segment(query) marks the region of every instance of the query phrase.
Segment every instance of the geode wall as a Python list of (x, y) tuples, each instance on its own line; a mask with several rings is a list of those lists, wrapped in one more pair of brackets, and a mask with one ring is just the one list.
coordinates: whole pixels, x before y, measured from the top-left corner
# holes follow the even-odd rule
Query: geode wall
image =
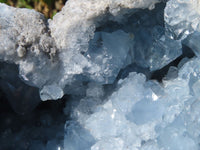
[[(110, 20), (114, 20), (119, 22), (123, 20), (125, 15), (135, 11), (136, 8), (152, 8), (157, 1), (142, 1), (138, 2), (133, 0), (134, 1), (102, 1), (99, 3), (91, 1), (68, 1), (62, 11), (55, 16), (52, 20), (46, 20), (43, 15), (32, 10), (24, 9), (17, 9), (1, 4), (1, 57), (2, 61), (7, 61), (19, 65), (19, 71), (22, 78), (27, 84), (40, 88), (40, 95), (42, 100), (61, 98), (67, 89), (63, 89), (68, 85), (72, 84), (77, 81), (75, 76), (84, 75), (86, 78), (81, 80), (88, 81), (94, 80), (103, 83), (112, 83), (117, 73), (113, 75), (111, 66), (107, 73), (102, 66), (81, 54), (88, 51), (89, 40), (93, 38), (95, 29), (97, 27), (103, 22)], [(126, 42), (129, 39), (125, 33), (124, 34)], [(120, 70), (120, 66), (116, 66), (117, 70)], [(111, 62), (106, 62), (103, 64), (108, 64)], [(124, 57), (126, 57), (126, 49)], [(119, 64), (123, 65), (123, 61)], [(78, 85), (82, 83), (74, 83)]]
[[(64, 95), (69, 95), (64, 112), (68, 116), (65, 127), (64, 138), (64, 147), (57, 146), (55, 141), (50, 144), (59, 149), (74, 150), (173, 150), (198, 150), (200, 137), (199, 118), (200, 113), (199, 98), (200, 87), (199, 80), (200, 61), (199, 57), (200, 47), (199, 43), (200, 37), (200, 10), (200, 0), (171, 0), (167, 2), (156, 0), (83, 0), (68, 0), (62, 10), (51, 19), (47, 19), (41, 14), (33, 10), (13, 8), (0, 3), (0, 58), (1, 62), (0, 79), (0, 86), (14, 110), (21, 114), (27, 113), (36, 107), (39, 102), (39, 98), (44, 101), (61, 99)], [(49, 146), (43, 143), (41, 148), (50, 150)]]

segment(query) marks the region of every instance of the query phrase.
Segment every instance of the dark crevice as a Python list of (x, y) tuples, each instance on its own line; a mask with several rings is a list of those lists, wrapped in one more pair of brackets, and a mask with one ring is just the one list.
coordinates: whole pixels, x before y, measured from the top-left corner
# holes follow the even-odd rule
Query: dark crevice
[[(119, 30), (123, 30), (128, 33), (133, 31), (134, 29), (135, 28), (141, 26), (150, 28), (156, 25), (160, 25), (160, 26), (164, 27), (164, 9), (166, 4), (164, 3), (159, 3), (155, 5), (155, 9), (151, 10), (147, 9), (138, 9), (133, 15), (127, 14), (128, 15), (123, 17), (126, 18), (128, 18), (122, 22), (119, 23), (114, 21), (108, 21), (100, 26), (101, 27), (97, 27), (95, 32), (108, 32), (110, 33)], [(151, 20), (149, 20), (148, 16), (151, 16)], [(152, 24), (152, 21), (154, 21), (154, 24)], [(129, 26), (128, 28), (126, 27)]]
[(172, 66), (178, 67), (178, 65), (183, 58), (188, 57), (186, 58), (191, 58), (195, 56), (195, 55), (192, 50), (188, 47), (184, 45), (183, 46), (182, 50), (183, 54), (167, 65), (161, 69), (159, 70), (154, 71), (152, 74), (150, 79), (153, 79), (158, 81), (161, 82), (162, 80), (166, 75), (171, 65)]
[(143, 68), (134, 63), (129, 65), (122, 69), (120, 71), (116, 79), (115, 84), (116, 84), (119, 79), (123, 79), (127, 77), (131, 71), (132, 72), (142, 73), (145, 75), (146, 75), (147, 80), (156, 80), (160, 82), (162, 82), (163, 78), (167, 75), (169, 68), (172, 66), (178, 67), (179, 64), (182, 59), (188, 57), (186, 58), (190, 58), (189, 59), (194, 57), (195, 55), (193, 51), (188, 47), (184, 45), (181, 46), (183, 46), (182, 51), (182, 55), (178, 57), (173, 61), (164, 67), (158, 70), (151, 72), (150, 71), (148, 68)]
[(36, 144), (48, 145), (52, 141), (57, 141), (54, 149), (57, 149), (57, 146), (63, 147), (64, 131), (64, 125), (68, 117), (64, 115), (63, 109), (67, 100), (68, 96), (64, 96), (62, 99), (55, 101), (40, 101), (39, 105), (33, 110), (23, 115), (14, 112), (7, 100), (5, 94), (0, 90), (0, 150), (10, 150), (14, 149), (19, 150), (27, 150), (32, 147)]
[[(0, 83), (1, 87), (0, 90), (0, 150), (10, 150), (14, 149), (19, 150), (27, 150), (35, 145), (35, 144), (46, 145), (53, 140), (56, 140), (60, 147), (63, 147), (64, 131), (64, 125), (68, 117), (64, 114), (63, 110), (68, 97), (66, 94), (62, 99), (54, 101), (41, 101), (39, 95), (38, 89), (27, 85), (21, 81), (21, 80), (18, 76), (18, 69), (16, 65), (4, 63), (0, 63), (0, 70), (1, 71), (0, 78)], [(32, 91), (31, 93), (28, 91)]]

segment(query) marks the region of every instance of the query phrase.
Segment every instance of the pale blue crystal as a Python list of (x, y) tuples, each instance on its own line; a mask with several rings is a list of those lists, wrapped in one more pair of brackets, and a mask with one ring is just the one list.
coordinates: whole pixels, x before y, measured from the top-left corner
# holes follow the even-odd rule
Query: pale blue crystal
[(195, 54), (197, 57), (200, 57), (200, 32), (195, 32), (191, 34), (183, 41), (184, 44), (190, 48), (191, 48), (191, 49)]
[(165, 10), (165, 16), (164, 14), (165, 19), (167, 35), (171, 38), (176, 39), (182, 39), (186, 38), (188, 34), (192, 33), (195, 31), (200, 31), (200, 23), (199, 25), (200, 19), (200, 5), (199, 0), (171, 0), (167, 2)]
[(145, 68), (150, 67), (148, 68), (152, 71), (160, 69), (174, 60), (182, 54), (182, 47), (180, 39), (179, 41), (173, 40), (168, 37), (164, 35), (164, 28), (160, 26), (155, 26), (151, 31), (143, 29), (140, 30), (138, 37), (136, 37), (135, 41), (136, 43), (133, 50), (135, 55), (134, 58), (136, 63)]

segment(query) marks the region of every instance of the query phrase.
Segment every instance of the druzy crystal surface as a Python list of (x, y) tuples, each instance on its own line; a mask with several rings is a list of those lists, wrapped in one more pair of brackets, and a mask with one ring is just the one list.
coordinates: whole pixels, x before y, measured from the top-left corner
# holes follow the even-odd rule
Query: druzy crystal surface
[[(48, 115), (41, 115), (41, 125), (38, 129), (34, 127), (24, 129), (18, 134), (18, 138), (24, 140), (23, 136), (33, 130), (39, 133), (46, 127), (46, 138), (32, 135), (29, 139), (29, 145), (20, 146), (20, 149), (65, 150), (200, 150), (200, 144), (200, 38), (200, 0), (173, 0), (167, 1), (149, 0), (68, 0), (62, 10), (51, 19), (47, 19), (41, 14), (33, 10), (14, 8), (0, 3), (0, 88), (7, 98), (14, 111), (20, 114), (24, 114), (34, 109), (39, 104), (39, 96), (42, 101), (59, 99), (67, 101), (61, 116), (56, 110), (53, 118)], [(7, 134), (0, 136), (0, 143), (12, 137), (11, 130)], [(64, 113), (67, 118), (63, 121), (58, 121)], [(57, 133), (54, 139), (50, 138), (53, 132)], [(63, 140), (60, 130), (63, 126)], [(8, 148), (3, 143), (3, 149)]]

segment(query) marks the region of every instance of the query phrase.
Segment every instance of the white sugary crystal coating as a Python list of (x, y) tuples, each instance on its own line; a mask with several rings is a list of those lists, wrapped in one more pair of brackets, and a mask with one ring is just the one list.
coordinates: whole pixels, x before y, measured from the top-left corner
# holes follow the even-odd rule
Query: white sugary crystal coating
[[(46, 27), (47, 22), (43, 15), (33, 10), (25, 9), (19, 9), (10, 7), (4, 4), (0, 4), (0, 33), (1, 31), (0, 38), (0, 60), (19, 65), (19, 71), (21, 76), (27, 84), (40, 88), (41, 88), (46, 84), (50, 84), (55, 81), (58, 76), (59, 68), (59, 61), (56, 61), (57, 57), (56, 55), (57, 49), (54, 40), (49, 36), (47, 25)], [(57, 71), (57, 74), (53, 73)]]
[[(155, 3), (159, 2), (159, 0), (100, 0), (102, 1), (94, 0), (84, 0), (86, 1), (78, 0), (68, 0), (62, 11), (55, 15), (52, 22), (50, 20), (50, 26), (52, 35), (55, 39), (57, 44), (59, 45), (61, 49), (82, 48), (78, 50), (85, 50), (77, 43), (79, 39), (81, 43), (87, 46), (89, 39), (90, 41), (90, 36), (93, 36), (93, 33), (96, 26), (107, 20), (112, 20), (121, 21), (121, 19), (124, 19), (124, 14), (129, 14), (131, 9), (143, 8), (152, 8)], [(110, 14), (110, 17), (107, 15)]]

